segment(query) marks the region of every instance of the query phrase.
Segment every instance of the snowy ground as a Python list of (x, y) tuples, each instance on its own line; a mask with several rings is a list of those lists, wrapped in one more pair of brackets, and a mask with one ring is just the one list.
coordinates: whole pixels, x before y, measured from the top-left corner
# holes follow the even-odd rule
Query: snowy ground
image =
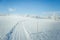
[[(23, 16), (16, 16), (16, 15), (13, 15), (12, 16), (10, 15), (10, 16), (0, 16), (0, 40), (60, 40), (59, 36), (60, 37), (60, 21), (56, 21), (52, 19), (36, 19), (37, 18), (23, 17)], [(10, 30), (12, 30), (13, 27), (16, 26), (14, 29), (11, 35), (10, 35), (10, 37), (8, 38), (8, 36), (6, 36), (10, 32)], [(18, 23), (18, 24), (17, 23)], [(16, 25), (17, 24), (17, 25)], [(6, 37), (7, 37), (7, 38)], [(8, 39), (7, 39), (8, 38)]]

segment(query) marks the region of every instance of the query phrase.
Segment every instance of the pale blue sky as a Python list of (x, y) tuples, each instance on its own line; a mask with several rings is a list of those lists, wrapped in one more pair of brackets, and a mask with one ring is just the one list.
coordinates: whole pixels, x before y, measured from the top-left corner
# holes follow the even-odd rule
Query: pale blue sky
[(54, 11), (60, 11), (60, 0), (0, 0), (0, 13), (5, 13), (3, 14), (7, 13), (11, 13), (16, 14), (16, 13), (21, 14), (41, 14), (41, 12), (54, 12), (52, 11), (56, 12)]

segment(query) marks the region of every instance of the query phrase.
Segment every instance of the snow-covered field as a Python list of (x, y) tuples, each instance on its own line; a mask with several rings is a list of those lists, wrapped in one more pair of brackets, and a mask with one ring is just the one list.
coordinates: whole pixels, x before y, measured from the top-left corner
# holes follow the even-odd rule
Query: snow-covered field
[(19, 16), (13, 15), (9, 15), (11, 16), (0, 16), (0, 40), (60, 40), (60, 21), (56, 21), (52, 19), (39, 19), (27, 17)]

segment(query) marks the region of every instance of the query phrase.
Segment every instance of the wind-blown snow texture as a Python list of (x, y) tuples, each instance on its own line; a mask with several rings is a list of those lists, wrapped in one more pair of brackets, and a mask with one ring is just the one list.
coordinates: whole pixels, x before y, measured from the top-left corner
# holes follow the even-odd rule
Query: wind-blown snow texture
[(0, 16), (0, 40), (60, 40), (60, 22), (58, 21), (57, 21), (50, 19), (37, 19), (28, 17), (14, 16)]

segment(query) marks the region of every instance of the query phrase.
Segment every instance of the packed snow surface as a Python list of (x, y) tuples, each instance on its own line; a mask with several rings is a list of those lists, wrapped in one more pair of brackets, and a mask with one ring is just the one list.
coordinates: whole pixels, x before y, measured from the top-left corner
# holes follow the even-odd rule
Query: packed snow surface
[(58, 21), (51, 19), (38, 19), (29, 17), (19, 16), (13, 15), (9, 15), (11, 16), (0, 16), (0, 40), (60, 40), (60, 21)]

